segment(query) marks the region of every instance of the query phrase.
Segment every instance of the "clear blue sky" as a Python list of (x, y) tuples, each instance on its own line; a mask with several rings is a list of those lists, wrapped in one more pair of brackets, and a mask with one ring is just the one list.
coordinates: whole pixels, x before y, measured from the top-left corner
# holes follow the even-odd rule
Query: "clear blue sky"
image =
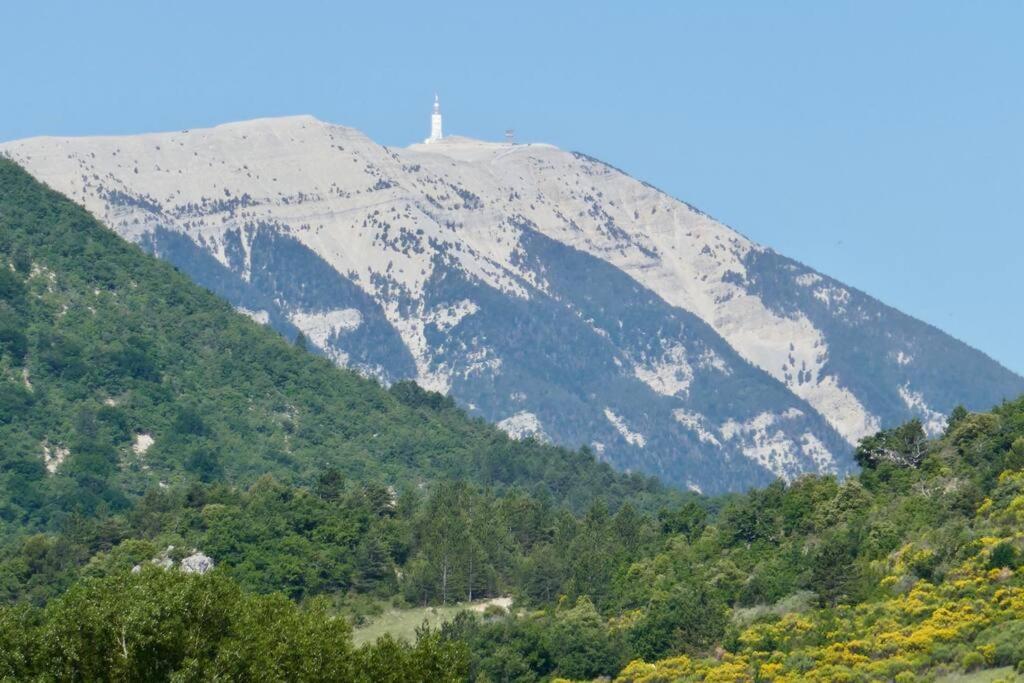
[(1024, 2), (628, 2), (382, 3), (98, 0), (94, 2), (13, 2), (0, 5), (4, 65), (0, 72), (0, 141), (34, 135), (116, 134), (190, 128), (261, 116), (305, 113), (361, 129), (383, 144), (403, 145), (426, 137), (432, 93), (441, 93), (447, 132), (494, 139), (513, 126), (521, 141), (542, 141), (595, 155), (711, 213), (747, 235), (958, 336), (1024, 373), (1024, 258)]

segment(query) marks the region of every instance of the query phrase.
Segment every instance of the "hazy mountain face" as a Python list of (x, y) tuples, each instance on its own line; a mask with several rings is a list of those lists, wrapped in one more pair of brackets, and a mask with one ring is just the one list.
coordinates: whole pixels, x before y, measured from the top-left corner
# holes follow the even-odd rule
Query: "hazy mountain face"
[(803, 473), (849, 470), (851, 444), (864, 435), (916, 415), (935, 432), (956, 402), (980, 409), (1024, 391), (1024, 380), (968, 346), (851, 288), (753, 243), (709, 216), (592, 158), (543, 145), (507, 145), (456, 138), (398, 150), (381, 147), (357, 131), (304, 117), (252, 121), (204, 130), (114, 138), (34, 139), (0, 145), (1, 149), (39, 178), (79, 202), (115, 231), (174, 264), (251, 316), (292, 336), (301, 330), (310, 344), (338, 362), (387, 381), (413, 377), (427, 388), (452, 393), (468, 410), (513, 432), (571, 445), (590, 444), (595, 453), (622, 468), (654, 473), (675, 484), (711, 491), (733, 490)]

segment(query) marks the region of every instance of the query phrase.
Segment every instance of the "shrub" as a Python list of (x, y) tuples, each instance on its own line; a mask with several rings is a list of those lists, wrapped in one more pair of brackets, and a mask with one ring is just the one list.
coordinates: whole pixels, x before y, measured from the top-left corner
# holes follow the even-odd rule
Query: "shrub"
[(981, 669), (985, 664), (985, 658), (981, 653), (974, 651), (965, 654), (961, 661), (961, 666), (965, 672), (972, 672)]
[(976, 642), (979, 646), (994, 646), (992, 658), (992, 663), (998, 666), (1007, 666), (1012, 665), (1024, 659), (1024, 620), (1013, 620), (993, 626), (979, 633)]
[(988, 566), (990, 569), (1013, 568), (1017, 565), (1018, 553), (1015, 547), (1010, 542), (1004, 541), (998, 544), (993, 548), (989, 557)]

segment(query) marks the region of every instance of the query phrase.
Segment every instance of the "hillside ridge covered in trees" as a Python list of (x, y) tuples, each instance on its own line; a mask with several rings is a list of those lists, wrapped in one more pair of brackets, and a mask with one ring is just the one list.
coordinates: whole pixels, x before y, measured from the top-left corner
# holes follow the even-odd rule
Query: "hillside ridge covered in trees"
[(266, 473), (286, 482), (310, 485), (330, 466), (339, 469), (346, 477), (397, 489), (437, 480), (463, 479), (498, 488), (522, 487), (581, 508), (596, 496), (615, 506), (626, 498), (671, 495), (652, 479), (615, 473), (591, 455), (529, 441), (517, 442), (479, 420), (467, 418), (450, 400), (404, 381), (388, 389), (291, 346), (271, 331), (257, 325), (165, 264), (142, 253), (96, 222), (85, 210), (41, 185), (10, 161), (0, 159), (0, 448), (7, 464), (0, 482), (0, 522), (12, 530), (23, 527), (46, 528), (71, 514), (120, 509), (150, 488), (183, 486), (195, 481), (249, 485)]
[[(276, 680), (418, 680), (530, 681), (610, 677), (620, 683), (683, 681), (908, 681), (1023, 662), (1024, 398), (1002, 404), (988, 414), (954, 410), (943, 436), (929, 440), (917, 421), (864, 438), (855, 454), (863, 471), (846, 479), (813, 475), (718, 499), (677, 494), (643, 478), (615, 474), (588, 455), (508, 438), (457, 411), (445, 398), (403, 383), (386, 390), (287, 344), (96, 224), (83, 210), (41, 186), (10, 162), (0, 161), (0, 666), (0, 678), (155, 680), (219, 677)], [(462, 614), (437, 631), (423, 630), (413, 644), (387, 639), (356, 649), (348, 625), (372, 618), (381, 605), (432, 605), (509, 594), (516, 600), (508, 613)], [(163, 570), (147, 561), (167, 551), (176, 560), (194, 547), (215, 558), (217, 568), (204, 577)]]

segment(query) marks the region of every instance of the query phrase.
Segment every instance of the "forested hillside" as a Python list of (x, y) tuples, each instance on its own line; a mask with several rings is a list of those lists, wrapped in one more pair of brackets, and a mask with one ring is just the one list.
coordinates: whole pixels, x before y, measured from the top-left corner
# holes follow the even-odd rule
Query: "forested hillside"
[(447, 399), (404, 382), (388, 390), (286, 343), (275, 334), (255, 324), (165, 264), (147, 256), (95, 222), (84, 210), (38, 183), (11, 162), (0, 160), (0, 447), (5, 465), (0, 483), (0, 516), (7, 531), (48, 527), (74, 513), (85, 515), (128, 508), (133, 497), (153, 488), (177, 488), (196, 481), (247, 485), (266, 473), (282, 481), (310, 485), (330, 466), (349, 479), (399, 488), (440, 479), (465, 479), (501, 489), (518, 486), (579, 507), (598, 497), (614, 506), (626, 498), (665, 495), (650, 479), (618, 475), (588, 454), (512, 440), (482, 422), (468, 419)]
[(414, 645), (385, 637), (372, 644), (353, 647), (350, 626), (343, 620), (332, 617), (320, 601), (301, 608), (281, 595), (259, 596), (244, 593), (228, 578), (221, 576), (189, 576), (152, 567), (137, 573), (81, 582), (44, 609), (0, 606), (0, 680), (116, 681), (207, 680), (256, 681), (331, 681), (359, 683), (453, 683), (466, 679), (468, 658), (464, 645), (422, 630)]
[[(641, 659), (631, 663), (616, 678), (617, 683), (712, 680), (813, 681), (933, 680), (943, 675), (1011, 666), (1024, 673), (1024, 581), (1021, 576), (1024, 537), (1024, 399), (980, 415), (955, 410), (943, 439), (927, 443), (917, 422), (864, 440), (856, 452), (864, 473), (843, 483), (811, 478), (790, 487), (774, 487), (731, 502), (716, 523), (694, 540), (678, 538), (658, 553), (631, 566), (627, 574), (642, 591), (624, 610), (636, 607), (660, 637), (642, 639)], [(665, 601), (695, 580), (724, 595), (731, 608), (714, 636), (702, 642), (690, 637), (692, 627), (665, 619), (651, 621), (651, 606)], [(1005, 669), (1003, 680), (1016, 679), (1012, 668)]]
[[(352, 508), (374, 495), (351, 486), (339, 497), (329, 475), (312, 492), (262, 480), (245, 493), (197, 484), (184, 495), (155, 491), (129, 515), (105, 525), (125, 539), (106, 543), (79, 572), (72, 588), (40, 609), (46, 591), (7, 596), (18, 605), (0, 609), (0, 674), (18, 676), (70, 666), (68, 658), (86, 658), (95, 672), (116, 672), (155, 661), (168, 662), (160, 671), (235, 671), (246, 632), (263, 644), (275, 629), (306, 644), (270, 678), (317, 677), (298, 667), (318, 649), (339, 642), (342, 660), (329, 660), (345, 671), (374, 659), (374, 648), (353, 651), (344, 619), (323, 622), (331, 612), (361, 619), (357, 597), (385, 597), (397, 604), (433, 604), (508, 591), (516, 600), (511, 612), (463, 613), (439, 632), (423, 632), (415, 646), (382, 641), (375, 647), (398, 650), (395, 666), (455, 679), (523, 681), (612, 677), (620, 683), (683, 681), (908, 681), (1014, 665), (1024, 660), (1024, 586), (1019, 575), (1024, 541), (1024, 399), (982, 415), (957, 411), (945, 437), (928, 442), (918, 422), (875, 435), (857, 450), (864, 472), (844, 482), (818, 476), (724, 499), (690, 501), (647, 516), (626, 505), (612, 516), (600, 503), (578, 518), (526, 498), (496, 498), (462, 483), (439, 487), (428, 499), (407, 498), (395, 508)], [(223, 561), (212, 574), (198, 578), (152, 566), (148, 561), (177, 532), (198, 540)], [(59, 563), (71, 539), (36, 537), (5, 565), (5, 584), (18, 566), (42, 573)], [(329, 534), (337, 522), (361, 515), (377, 539), (407, 540), (405, 556), (392, 556), (371, 544), (353, 549)], [(234, 626), (200, 652), (186, 647), (209, 630), (206, 622), (166, 616), (204, 595), (213, 596), (216, 618)], [(350, 584), (296, 586), (301, 567), (322, 566), (332, 555), (353, 562)], [(252, 597), (279, 589), (298, 599), (319, 592), (328, 596), (297, 610), (285, 599)], [(47, 643), (69, 638), (69, 649), (57, 651)], [(412, 672), (391, 680), (432, 680)], [(403, 572), (394, 572), (390, 562), (403, 562)]]
[[(83, 210), (39, 185), (13, 164), (0, 161), (0, 618), (0, 678), (151, 680), (209, 678), (281, 680), (524, 681), (610, 677), (622, 683), (675, 681), (926, 680), (945, 673), (1018, 665), (1024, 658), (1024, 583), (1017, 574), (1024, 557), (1024, 398), (980, 415), (955, 409), (943, 437), (930, 441), (918, 421), (865, 438), (855, 453), (862, 472), (845, 480), (815, 475), (720, 499), (675, 494), (646, 479), (615, 474), (588, 454), (508, 439), (491, 427), (468, 419), (446, 399), (407, 383), (384, 389), (287, 343), (96, 224)], [(349, 624), (373, 618), (382, 606), (437, 605), (500, 595), (514, 596), (513, 609), (461, 615), (438, 631), (424, 630), (412, 645), (386, 640), (356, 649)], [(212, 558), (217, 567), (202, 577), (177, 570), (196, 549)]]

